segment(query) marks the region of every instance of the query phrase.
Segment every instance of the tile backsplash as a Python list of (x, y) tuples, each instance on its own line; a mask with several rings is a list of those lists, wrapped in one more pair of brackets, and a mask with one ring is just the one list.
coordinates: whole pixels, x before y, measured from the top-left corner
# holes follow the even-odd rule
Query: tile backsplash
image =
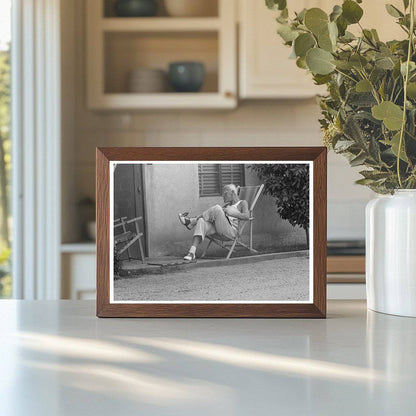
[[(85, 196), (95, 196), (95, 146), (108, 146), (308, 146), (321, 145), (322, 138), (318, 123), (319, 109), (314, 100), (291, 100), (280, 102), (249, 102), (232, 111), (164, 111), (117, 113), (97, 113), (84, 110), (77, 119), (75, 127), (76, 144), (75, 165), (75, 181), (79, 199)], [(341, 156), (330, 153), (328, 161), (328, 237), (334, 239), (355, 239), (364, 237), (364, 207), (372, 193), (364, 187), (355, 185), (354, 181), (358, 178), (357, 169), (353, 170)]]

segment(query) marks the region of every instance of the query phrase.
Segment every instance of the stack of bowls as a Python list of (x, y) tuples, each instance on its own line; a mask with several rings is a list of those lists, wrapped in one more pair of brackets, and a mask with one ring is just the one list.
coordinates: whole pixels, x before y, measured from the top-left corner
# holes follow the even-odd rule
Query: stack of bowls
[(134, 93), (158, 93), (165, 92), (167, 88), (167, 79), (166, 72), (162, 70), (158, 69), (144, 68), (139, 68), (134, 70), (129, 73), (128, 82), (128, 91)]

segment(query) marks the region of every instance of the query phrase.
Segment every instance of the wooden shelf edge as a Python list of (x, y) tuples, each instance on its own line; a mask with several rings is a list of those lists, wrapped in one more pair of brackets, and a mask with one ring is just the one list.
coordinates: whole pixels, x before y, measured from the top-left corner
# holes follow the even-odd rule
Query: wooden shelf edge
[(236, 107), (238, 101), (233, 97), (227, 97), (220, 93), (169, 93), (147, 94), (123, 93), (117, 94), (104, 94), (94, 99), (89, 99), (88, 106), (90, 109), (103, 110), (126, 109), (232, 109)]
[(111, 31), (124, 32), (128, 31), (137, 32), (167, 32), (172, 31), (185, 32), (194, 31), (198, 32), (205, 31), (216, 31), (220, 29), (221, 23), (220, 19), (217, 17), (193, 18), (176, 18), (166, 17), (144, 18), (128, 18), (112, 17), (110, 18), (102, 18), (99, 22), (99, 26), (102, 31)]

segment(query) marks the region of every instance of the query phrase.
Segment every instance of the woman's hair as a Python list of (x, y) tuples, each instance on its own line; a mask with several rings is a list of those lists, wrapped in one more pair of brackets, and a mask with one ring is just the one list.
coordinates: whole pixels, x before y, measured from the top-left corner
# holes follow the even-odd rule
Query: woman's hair
[(230, 190), (232, 192), (233, 202), (235, 203), (239, 200), (238, 195), (238, 187), (236, 185), (232, 184), (229, 184), (224, 186), (224, 190)]

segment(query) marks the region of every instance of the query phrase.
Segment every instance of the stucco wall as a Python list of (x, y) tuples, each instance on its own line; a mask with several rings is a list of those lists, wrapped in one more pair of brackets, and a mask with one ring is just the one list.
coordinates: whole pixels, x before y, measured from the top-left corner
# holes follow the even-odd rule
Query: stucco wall
[[(178, 213), (188, 211), (193, 215), (197, 215), (207, 208), (217, 203), (222, 204), (222, 197), (199, 197), (198, 172), (197, 164), (147, 164), (144, 170), (146, 216), (148, 235), (148, 248), (150, 257), (173, 255), (183, 255), (189, 247), (192, 237), (192, 232), (186, 229), (178, 220)], [(304, 230), (292, 227), (287, 221), (282, 220), (276, 212), (276, 208), (273, 199), (263, 195), (255, 208), (254, 235), (253, 240), (255, 248), (269, 251), (273, 250), (277, 251), (304, 248), (306, 243)], [(254, 185), (260, 183), (257, 177), (250, 169), (246, 168), (246, 185)], [(212, 247), (212, 253), (219, 253), (219, 251)], [(248, 227), (246, 227), (245, 234), (247, 239)]]

